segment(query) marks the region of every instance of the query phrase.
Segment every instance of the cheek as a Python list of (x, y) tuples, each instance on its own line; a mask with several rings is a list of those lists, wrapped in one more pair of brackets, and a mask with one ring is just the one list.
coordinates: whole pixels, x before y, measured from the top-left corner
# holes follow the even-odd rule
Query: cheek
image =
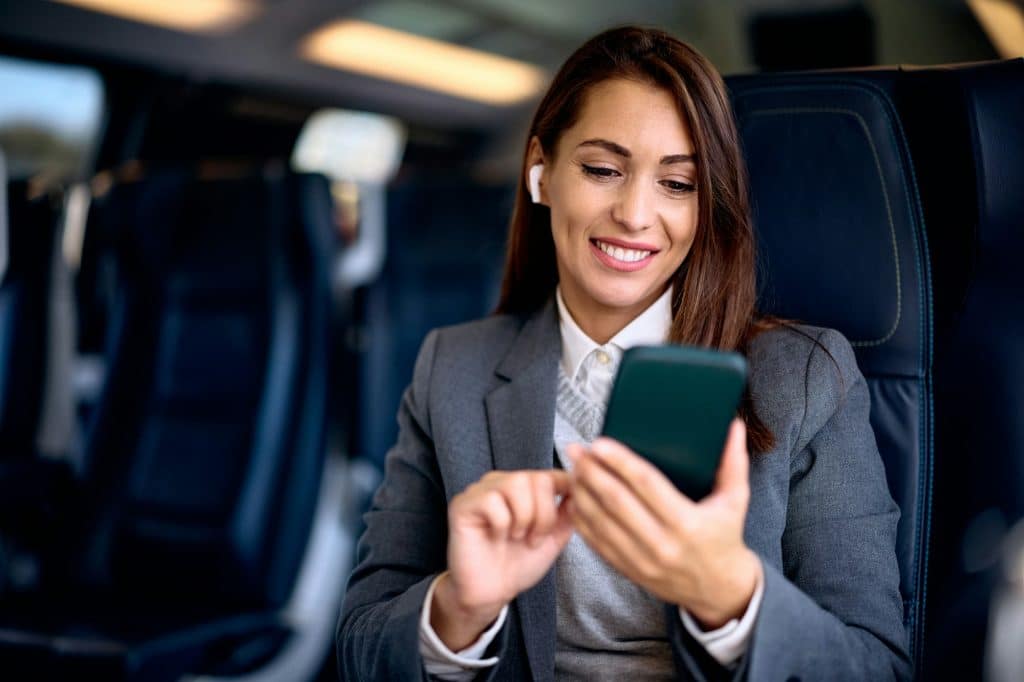
[(586, 184), (569, 182), (565, 187), (559, 186), (558, 201), (552, 201), (552, 224), (556, 234), (560, 233), (563, 239), (581, 239), (585, 237), (585, 232), (601, 218), (610, 208), (607, 193)]
[(681, 262), (689, 252), (695, 240), (698, 222), (698, 212), (696, 202), (680, 214), (677, 219), (673, 220), (669, 228), (669, 235), (672, 251), (677, 254)]

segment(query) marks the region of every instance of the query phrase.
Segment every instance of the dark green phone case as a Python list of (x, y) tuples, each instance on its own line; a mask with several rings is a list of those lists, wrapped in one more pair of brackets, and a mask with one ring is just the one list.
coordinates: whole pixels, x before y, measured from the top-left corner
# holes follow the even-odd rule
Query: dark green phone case
[(625, 352), (612, 390), (602, 433), (623, 443), (656, 465), (688, 497), (697, 500), (707, 495), (712, 489), (731, 420), (735, 415), (746, 380), (747, 364), (742, 355), (692, 347), (668, 345), (634, 347)]

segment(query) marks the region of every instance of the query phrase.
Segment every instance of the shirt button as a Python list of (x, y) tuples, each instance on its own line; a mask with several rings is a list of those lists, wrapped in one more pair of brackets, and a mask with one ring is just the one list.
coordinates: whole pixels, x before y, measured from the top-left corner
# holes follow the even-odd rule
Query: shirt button
[(607, 353), (603, 351), (597, 351), (596, 356), (599, 363), (603, 365), (607, 365), (611, 359)]

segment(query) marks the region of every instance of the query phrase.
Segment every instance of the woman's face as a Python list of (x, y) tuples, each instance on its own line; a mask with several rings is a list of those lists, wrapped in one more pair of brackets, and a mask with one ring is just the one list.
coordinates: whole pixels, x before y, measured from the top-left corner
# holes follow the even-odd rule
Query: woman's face
[[(695, 151), (687, 123), (680, 115), (672, 97), (665, 89), (631, 80), (613, 79), (594, 86), (586, 97), (577, 123), (562, 134), (551, 157), (543, 159), (545, 165), (541, 180), (541, 201), (549, 206), (562, 296), (582, 327), (587, 317), (620, 320), (623, 326), (661, 296), (688, 253), (694, 240), (698, 218)], [(532, 140), (529, 165), (541, 161), (539, 141)]]

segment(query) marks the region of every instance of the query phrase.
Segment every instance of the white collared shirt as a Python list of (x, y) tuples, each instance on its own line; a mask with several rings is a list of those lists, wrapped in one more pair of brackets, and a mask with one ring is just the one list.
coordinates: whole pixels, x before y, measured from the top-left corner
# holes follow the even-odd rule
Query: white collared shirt
[(672, 321), (671, 299), (672, 288), (667, 289), (660, 297), (603, 345), (596, 343), (579, 327), (566, 306), (559, 287), (556, 291), (556, 300), (562, 344), (562, 366), (566, 375), (577, 389), (587, 398), (597, 404), (606, 404), (617, 369), (625, 350), (638, 345), (660, 345), (665, 343)]
[[(590, 400), (600, 404), (607, 403), (616, 372), (625, 350), (637, 345), (658, 345), (666, 343), (672, 320), (672, 287), (668, 288), (658, 299), (603, 345), (596, 343), (578, 326), (565, 304), (559, 287), (556, 292), (562, 348), (561, 362), (563, 370), (579, 391)], [(442, 679), (459, 681), (472, 679), (481, 669), (497, 664), (499, 657), (483, 658), (483, 654), (504, 625), (508, 608), (504, 608), (495, 622), (473, 643), (459, 652), (450, 652), (430, 626), (430, 610), (437, 578), (429, 588), (421, 614), (419, 648), (427, 673)], [(763, 578), (757, 586), (746, 611), (740, 619), (734, 619), (714, 631), (704, 631), (684, 609), (679, 609), (680, 617), (685, 628), (718, 662), (727, 667), (733, 666), (746, 652), (763, 596)]]

